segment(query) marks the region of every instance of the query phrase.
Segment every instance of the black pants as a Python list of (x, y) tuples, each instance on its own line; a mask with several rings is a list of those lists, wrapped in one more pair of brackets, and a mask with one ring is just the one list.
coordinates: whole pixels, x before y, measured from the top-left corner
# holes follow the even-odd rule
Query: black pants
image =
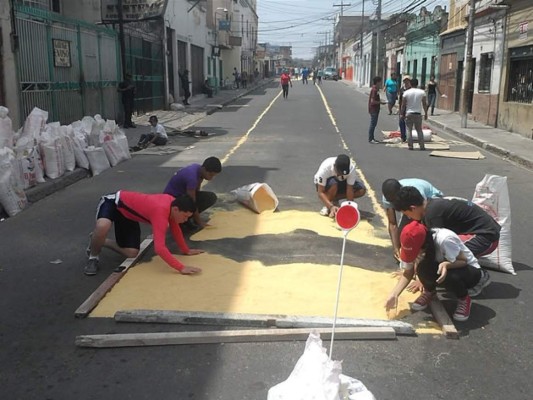
[[(155, 136), (152, 132), (148, 134), (142, 134), (139, 140), (138, 144), (139, 146), (144, 145), (151, 141), (154, 137)], [(157, 137), (153, 143), (154, 145), (159, 146), (165, 145), (167, 143), (167, 139), (163, 137)]]
[(289, 97), (288, 96), (289, 89), (289, 85), (288, 84), (284, 84), (283, 86), (282, 84), (283, 96), (285, 98)]
[(215, 204), (217, 200), (217, 196), (215, 193), (207, 191), (197, 191), (196, 194), (196, 206), (199, 213), (201, 213)]
[(123, 101), (124, 115), (124, 119), (123, 126), (126, 127), (132, 127), (133, 125), (132, 120), (131, 120), (133, 112), (134, 104), (134, 100), (132, 99), (124, 99)]
[(188, 99), (189, 99), (191, 94), (188, 88), (184, 89), (184, 98), (183, 103), (186, 104), (188, 103)]
[[(468, 293), (468, 289), (474, 287), (479, 281), (481, 277), (481, 270), (471, 266), (467, 266), (462, 268), (448, 269), (444, 282), (439, 285), (445, 288), (449, 291), (453, 293), (459, 298), (464, 298)], [(437, 285), (436, 281), (439, 276), (437, 273), (439, 263), (433, 260), (423, 259), (418, 265), (417, 274), (425, 289), (430, 292), (435, 290), (438, 285)]]

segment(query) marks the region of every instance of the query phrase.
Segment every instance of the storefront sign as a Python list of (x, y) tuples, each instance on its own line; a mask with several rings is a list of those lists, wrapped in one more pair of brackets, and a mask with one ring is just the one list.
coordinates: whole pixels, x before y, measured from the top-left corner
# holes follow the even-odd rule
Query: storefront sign
[(54, 67), (60, 67), (69, 68), (71, 67), (70, 46), (70, 42), (63, 40), (53, 39), (54, 61)]
[(519, 25), (519, 40), (527, 40), (528, 34), (528, 23), (527, 21), (525, 22), (521, 22)]
[[(122, 13), (123, 21), (137, 21), (157, 18), (163, 16), (167, 5), (168, 0), (122, 0)], [(119, 0), (101, 0), (102, 21), (115, 22), (119, 20)]]

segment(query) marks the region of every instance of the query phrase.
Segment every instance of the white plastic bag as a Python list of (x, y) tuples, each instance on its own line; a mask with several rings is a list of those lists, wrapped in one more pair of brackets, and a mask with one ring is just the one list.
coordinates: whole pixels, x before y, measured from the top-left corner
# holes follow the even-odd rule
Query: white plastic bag
[(100, 147), (88, 146), (84, 151), (88, 159), (93, 176), (95, 176), (110, 168), (111, 166), (103, 148)]
[(360, 381), (341, 374), (342, 369), (341, 362), (330, 360), (317, 332), (313, 330), (308, 337), (303, 355), (299, 359), (287, 380), (269, 389), (267, 400), (376, 400), (373, 396)]
[(0, 106), (0, 148), (4, 147), (8, 147), (12, 149), (14, 144), (14, 133), (12, 129), (12, 122), (8, 115), (9, 110), (5, 106)]
[(23, 189), (19, 186), (15, 175), (13, 171), (14, 153), (11, 149), (5, 147), (0, 149), (0, 203), (9, 216), (13, 216), (23, 210), (27, 204), (27, 199)]
[(269, 185), (265, 183), (255, 183), (246, 185), (231, 191), (237, 198), (238, 201), (255, 212), (259, 214), (266, 211), (274, 211), (278, 206), (279, 202), (277, 197)]
[(509, 273), (516, 275), (512, 262), (511, 220), (511, 213), (509, 195), (507, 183), (507, 177), (503, 177), (495, 175), (486, 174), (482, 181), (477, 184), (473, 198), (473, 202), (481, 207), (499, 223), (501, 227), (499, 243), (497, 248), (491, 254), (479, 258), (480, 264), (484, 267)]

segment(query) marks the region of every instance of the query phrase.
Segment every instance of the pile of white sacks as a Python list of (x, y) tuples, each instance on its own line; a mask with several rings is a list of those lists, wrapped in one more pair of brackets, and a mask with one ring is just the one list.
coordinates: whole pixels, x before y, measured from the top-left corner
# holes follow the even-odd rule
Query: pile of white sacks
[(10, 217), (25, 209), (27, 202), (24, 190), (44, 182), (46, 177), (53, 179), (59, 178), (68, 171), (72, 171), (77, 167), (91, 170), (93, 177), (125, 160), (131, 158), (127, 139), (114, 120), (103, 120), (100, 115), (88, 116), (67, 126), (57, 123), (47, 123), (48, 113), (38, 108), (34, 108), (19, 131), (15, 133), (12, 129), (12, 122), (8, 115), (8, 109), (0, 105), (0, 205)]

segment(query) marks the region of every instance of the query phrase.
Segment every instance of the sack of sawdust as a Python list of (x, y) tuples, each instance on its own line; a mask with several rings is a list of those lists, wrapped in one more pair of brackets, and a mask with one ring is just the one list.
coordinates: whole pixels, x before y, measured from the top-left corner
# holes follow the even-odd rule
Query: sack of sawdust
[(238, 201), (255, 212), (259, 214), (266, 211), (273, 211), (278, 207), (279, 202), (274, 192), (268, 184), (264, 183), (254, 183), (243, 186), (231, 191), (237, 198)]
[[(433, 133), (432, 132), (430, 129), (422, 129), (424, 141), (427, 142), (428, 142), (432, 141), (432, 137)], [(418, 135), (417, 131), (413, 128), (412, 132), (412, 136), (414, 141), (418, 141)]]

